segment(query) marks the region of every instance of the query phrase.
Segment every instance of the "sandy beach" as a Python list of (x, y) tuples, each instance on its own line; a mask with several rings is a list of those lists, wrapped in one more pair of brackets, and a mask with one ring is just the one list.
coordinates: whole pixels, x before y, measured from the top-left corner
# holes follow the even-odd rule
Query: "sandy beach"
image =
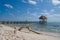
[[(29, 32), (25, 32), (16, 30), (14, 28), (4, 25), (0, 24), (0, 40), (60, 40), (60, 35), (58, 34), (59, 35), (50, 33), (42, 32), (40, 33), (42, 34), (38, 34), (31, 32), (27, 31)], [(14, 29), (16, 31), (16, 33), (14, 33)]]

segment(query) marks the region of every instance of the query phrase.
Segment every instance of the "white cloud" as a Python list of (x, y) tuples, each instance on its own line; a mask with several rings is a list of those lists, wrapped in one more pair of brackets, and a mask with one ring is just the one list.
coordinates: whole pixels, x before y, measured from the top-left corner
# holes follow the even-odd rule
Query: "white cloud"
[(58, 0), (52, 0), (53, 5), (56, 5), (60, 4), (60, 1)]
[(48, 17), (55, 17), (53, 18), (57, 17), (60, 17), (60, 14), (53, 13), (56, 11), (53, 9), (50, 10), (48, 11), (49, 10), (45, 10), (40, 14), (43, 15), (44, 15)]
[(40, 13), (42, 14), (48, 18), (48, 21), (55, 22), (59, 21), (60, 17), (60, 14), (56, 14), (44, 13)]
[(56, 21), (60, 22), (59, 20), (60, 18), (60, 14), (56, 13), (53, 13), (56, 11), (53, 9), (49, 10), (42, 10), (44, 11), (40, 14), (46, 16), (48, 19), (48, 21), (54, 22), (58, 22)]
[(55, 9), (50, 9), (52, 10), (43, 10), (43, 13), (50, 13), (55, 12)]
[(37, 2), (33, 0), (28, 0), (28, 3), (26, 0), (22, 0), (23, 3), (27, 3), (35, 5), (37, 4)]
[(35, 13), (30, 14), (33, 16), (37, 16), (37, 14)]
[(13, 6), (9, 4), (5, 4), (3, 5), (9, 8), (13, 8)]
[(28, 0), (30, 4), (36, 5), (37, 3), (37, 2), (32, 0)]
[(40, 13), (43, 15), (51, 15), (48, 13)]
[(56, 10), (52, 9), (51, 8), (50, 12), (54, 12)]
[(41, 15), (43, 15), (49, 18), (49, 17), (53, 17), (53, 15), (49, 13), (41, 13)]
[(48, 12), (48, 10), (43, 10), (43, 12)]
[(48, 17), (53, 17), (53, 14), (55, 10), (53, 9), (49, 10), (42, 10), (44, 11), (40, 14)]
[(55, 15), (53, 16), (60, 17), (60, 14), (52, 14)]

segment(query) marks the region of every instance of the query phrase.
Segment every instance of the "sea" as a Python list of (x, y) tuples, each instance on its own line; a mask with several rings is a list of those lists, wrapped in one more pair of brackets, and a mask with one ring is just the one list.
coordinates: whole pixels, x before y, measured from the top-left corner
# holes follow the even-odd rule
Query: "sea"
[(29, 25), (29, 26), (32, 30), (39, 31), (47, 32), (58, 33), (60, 34), (60, 22), (48, 22), (44, 23), (36, 22), (22, 22), (18, 24), (12, 24), (16, 27), (20, 27)]

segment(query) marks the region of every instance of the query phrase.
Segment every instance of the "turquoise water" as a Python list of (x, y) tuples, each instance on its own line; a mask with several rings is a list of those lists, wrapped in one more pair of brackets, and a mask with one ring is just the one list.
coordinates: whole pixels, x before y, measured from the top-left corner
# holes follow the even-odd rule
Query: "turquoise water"
[(46, 24), (42, 24), (38, 22), (33, 22), (35, 23), (29, 22), (31, 23), (27, 22), (25, 23), (24, 21), (24, 23), (16, 24), (16, 27), (18, 27), (22, 26), (26, 24), (32, 24), (31, 28), (34, 30), (39, 31), (51, 32), (56, 33), (60, 33), (60, 22), (47, 22)]

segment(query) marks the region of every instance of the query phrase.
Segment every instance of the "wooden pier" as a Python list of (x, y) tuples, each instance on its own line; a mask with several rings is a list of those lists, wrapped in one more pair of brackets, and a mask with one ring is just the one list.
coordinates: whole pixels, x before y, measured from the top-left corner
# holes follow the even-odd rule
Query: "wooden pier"
[(23, 22), (17, 21), (0, 21), (0, 24), (18, 24)]

